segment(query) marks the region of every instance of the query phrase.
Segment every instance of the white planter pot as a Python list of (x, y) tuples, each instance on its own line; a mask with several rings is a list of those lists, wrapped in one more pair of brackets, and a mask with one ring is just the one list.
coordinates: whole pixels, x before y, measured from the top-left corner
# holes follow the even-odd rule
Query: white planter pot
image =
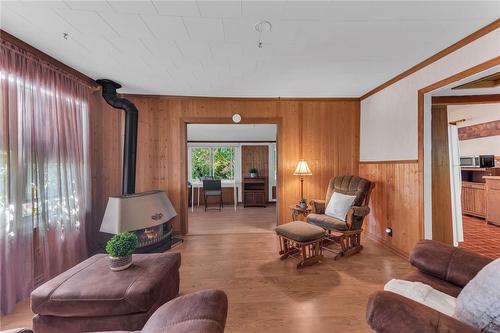
[(124, 270), (128, 268), (132, 265), (132, 255), (128, 255), (130, 256), (122, 257), (115, 257), (109, 256), (109, 266), (111, 270), (115, 271), (119, 271)]
[(250, 177), (252, 178), (256, 178), (258, 174), (256, 173), (250, 173)]

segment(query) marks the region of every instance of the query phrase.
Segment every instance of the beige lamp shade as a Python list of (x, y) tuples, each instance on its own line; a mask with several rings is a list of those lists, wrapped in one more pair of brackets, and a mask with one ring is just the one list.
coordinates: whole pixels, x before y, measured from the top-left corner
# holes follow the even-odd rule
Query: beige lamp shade
[(298, 164), (293, 174), (294, 175), (299, 176), (312, 175), (312, 173), (306, 161), (302, 159), (303, 160), (299, 160)]
[(155, 227), (168, 221), (177, 215), (175, 209), (164, 191), (152, 191), (129, 195), (112, 197), (108, 198), (108, 202), (100, 230), (102, 232), (116, 234), (127, 231), (132, 231), (147, 228)]

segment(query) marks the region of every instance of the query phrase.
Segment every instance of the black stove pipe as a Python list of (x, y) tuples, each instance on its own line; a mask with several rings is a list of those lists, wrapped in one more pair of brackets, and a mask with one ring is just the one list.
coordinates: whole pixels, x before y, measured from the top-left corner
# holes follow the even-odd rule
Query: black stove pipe
[(124, 110), (125, 114), (125, 127), (124, 136), (123, 159), (122, 188), (122, 194), (125, 195), (135, 193), (136, 161), (137, 141), (138, 115), (138, 110), (133, 103), (126, 99), (118, 97), (116, 90), (122, 87), (121, 85), (111, 80), (105, 79), (100, 79), (95, 81), (102, 86), (102, 95), (106, 102), (113, 107)]

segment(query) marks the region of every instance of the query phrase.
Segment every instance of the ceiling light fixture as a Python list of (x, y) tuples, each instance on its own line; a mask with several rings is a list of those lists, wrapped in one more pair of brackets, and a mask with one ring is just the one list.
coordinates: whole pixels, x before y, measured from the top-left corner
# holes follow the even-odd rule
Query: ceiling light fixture
[(266, 20), (262, 20), (257, 23), (256, 23), (254, 27), (255, 29), (259, 34), (259, 38), (258, 45), (257, 43), (258, 48), (263, 48), (262, 33), (265, 32), (271, 32), (272, 28), (272, 24), (268, 21)]

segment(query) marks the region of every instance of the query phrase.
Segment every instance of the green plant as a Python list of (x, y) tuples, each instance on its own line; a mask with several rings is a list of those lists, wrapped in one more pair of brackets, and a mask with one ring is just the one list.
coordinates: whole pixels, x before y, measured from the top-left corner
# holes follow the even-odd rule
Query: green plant
[(307, 199), (305, 198), (301, 198), (299, 202), (300, 203), (307, 203)]
[(254, 173), (257, 174), (258, 172), (259, 171), (255, 168), (251, 168), (249, 171), (250, 174)]
[(124, 232), (114, 236), (107, 242), (106, 247), (106, 251), (110, 256), (115, 257), (125, 257), (132, 254), (136, 248), (138, 244), (138, 240), (137, 236), (133, 233), (129, 232)]

